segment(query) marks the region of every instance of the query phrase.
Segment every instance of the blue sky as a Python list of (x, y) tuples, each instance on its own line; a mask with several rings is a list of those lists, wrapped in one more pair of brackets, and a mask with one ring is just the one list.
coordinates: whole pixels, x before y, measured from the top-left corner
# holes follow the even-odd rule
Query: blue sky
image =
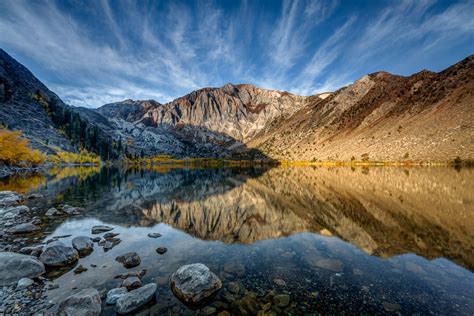
[(0, 47), (26, 66), (53, 91), (69, 104), (91, 107), (125, 99), (155, 99), (160, 102), (166, 102), (202, 87), (221, 86), (226, 83), (250, 83), (266, 88), (284, 90), (303, 95), (335, 90), (368, 73), (380, 70), (406, 75), (425, 69), (438, 71), (474, 53), (474, 1), (436, 1), (432, 0), (396, 1), (275, 1), (121, 1), (77, 0), (65, 1), (1, 0), (0, 5)]

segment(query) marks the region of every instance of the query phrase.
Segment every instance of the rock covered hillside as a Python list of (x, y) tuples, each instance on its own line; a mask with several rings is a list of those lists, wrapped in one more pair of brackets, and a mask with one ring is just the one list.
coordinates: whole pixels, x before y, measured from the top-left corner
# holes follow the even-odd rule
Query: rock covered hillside
[(250, 141), (249, 146), (257, 147), (270, 156), (278, 159), (301, 160), (339, 160), (362, 159), (395, 161), (412, 159), (417, 160), (444, 160), (458, 158), (474, 160), (474, 55), (473, 55), (439, 73), (423, 71), (408, 77), (397, 76), (384, 72), (379, 72), (364, 76), (352, 84), (335, 92), (325, 99), (317, 97), (309, 97), (306, 104), (290, 118), (274, 122)]

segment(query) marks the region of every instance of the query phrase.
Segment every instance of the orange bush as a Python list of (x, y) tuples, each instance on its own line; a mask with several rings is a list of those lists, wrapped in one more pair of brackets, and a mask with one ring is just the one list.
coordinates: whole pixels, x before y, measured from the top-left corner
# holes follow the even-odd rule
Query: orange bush
[(29, 146), (28, 140), (21, 138), (21, 131), (11, 131), (4, 129), (0, 129), (0, 161), (7, 165), (14, 166), (35, 166), (40, 164), (45, 160), (44, 155), (40, 151), (31, 149)]

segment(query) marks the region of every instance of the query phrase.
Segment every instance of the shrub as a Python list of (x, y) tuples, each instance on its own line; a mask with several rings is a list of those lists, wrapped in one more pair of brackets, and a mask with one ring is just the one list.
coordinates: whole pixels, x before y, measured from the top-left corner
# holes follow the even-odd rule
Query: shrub
[(21, 137), (21, 131), (11, 131), (4, 129), (0, 129), (0, 161), (7, 165), (12, 166), (28, 166), (26, 167), (36, 166), (40, 164), (44, 161), (44, 156), (39, 150), (35, 150), (29, 147), (29, 141)]

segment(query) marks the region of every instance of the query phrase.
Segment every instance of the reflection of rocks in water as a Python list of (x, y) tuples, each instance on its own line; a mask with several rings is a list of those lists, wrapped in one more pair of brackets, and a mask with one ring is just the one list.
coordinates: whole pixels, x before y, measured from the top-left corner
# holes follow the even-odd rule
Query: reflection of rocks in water
[[(78, 195), (86, 201), (87, 215), (96, 217), (110, 223), (147, 226), (163, 222), (202, 239), (220, 240), (229, 243), (249, 243), (264, 239), (275, 238), (305, 231), (336, 236), (350, 242), (369, 254), (385, 257), (411, 252), (430, 258), (444, 256), (474, 270), (474, 209), (472, 188), (473, 170), (464, 168), (459, 172), (449, 168), (412, 168), (408, 174), (402, 168), (374, 168), (366, 169), (334, 168), (292, 167), (294, 168), (252, 169), (227, 168), (223, 169), (176, 169), (166, 173), (135, 171), (123, 173), (116, 171), (103, 171), (82, 183), (75, 183), (74, 188), (64, 194), (65, 201)], [(291, 257), (291, 251), (283, 256)]]
[[(451, 169), (414, 169), (409, 176), (401, 169), (391, 168), (373, 168), (366, 174), (346, 168), (325, 169), (307, 168), (274, 168), (257, 178), (250, 178), (234, 188), (217, 192), (218, 183), (188, 188), (180, 194), (158, 197), (155, 202), (143, 203), (139, 223), (146, 225), (159, 222), (168, 223), (200, 238), (245, 243), (307, 231), (337, 236), (356, 245), (367, 253), (385, 257), (411, 252), (430, 258), (444, 256), (473, 269), (474, 222), (471, 186), (472, 170), (463, 170), (459, 173)], [(212, 188), (212, 194), (206, 194), (206, 188)], [(235, 182), (231, 176), (225, 183)]]

